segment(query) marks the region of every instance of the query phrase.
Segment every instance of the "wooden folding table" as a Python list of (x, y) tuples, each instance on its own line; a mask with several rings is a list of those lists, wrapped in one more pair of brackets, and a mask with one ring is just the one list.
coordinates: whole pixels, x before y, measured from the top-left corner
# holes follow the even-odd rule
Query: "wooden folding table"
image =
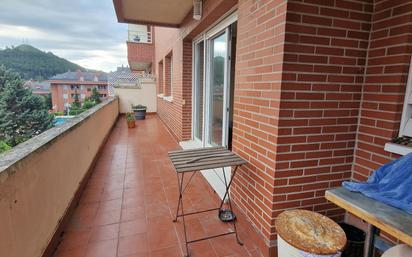
[[(179, 187), (179, 199), (175, 219), (172, 221), (176, 222), (178, 217), (182, 217), (186, 247), (186, 253), (185, 257), (189, 257), (188, 244), (200, 241), (231, 234), (235, 234), (238, 243), (242, 245), (237, 232), (235, 220), (234, 218), (233, 223), (234, 231), (196, 239), (188, 241), (185, 220), (185, 216), (212, 211), (221, 210), (227, 196), (228, 202), (229, 210), (233, 215), (233, 211), (229, 191), (238, 167), (246, 163), (246, 161), (234, 153), (223, 147), (210, 147), (201, 149), (173, 151), (169, 152), (169, 157), (175, 168)], [(201, 170), (213, 172), (214, 169), (221, 169), (223, 174), (223, 180), (225, 187), (225, 193), (219, 207), (210, 209), (187, 213), (184, 213), (183, 204), (183, 194), (188, 185), (196, 173)], [(230, 181), (226, 176), (224, 168), (227, 167), (234, 167)], [(184, 186), (184, 175), (189, 172), (193, 172), (186, 183)]]

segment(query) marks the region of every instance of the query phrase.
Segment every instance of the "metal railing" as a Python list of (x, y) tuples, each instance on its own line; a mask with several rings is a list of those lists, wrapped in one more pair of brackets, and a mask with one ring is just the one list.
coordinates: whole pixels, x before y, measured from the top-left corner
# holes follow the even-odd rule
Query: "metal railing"
[(128, 33), (128, 42), (141, 43), (152, 43), (152, 34), (150, 31), (144, 32), (146, 31), (139, 31), (129, 30)]

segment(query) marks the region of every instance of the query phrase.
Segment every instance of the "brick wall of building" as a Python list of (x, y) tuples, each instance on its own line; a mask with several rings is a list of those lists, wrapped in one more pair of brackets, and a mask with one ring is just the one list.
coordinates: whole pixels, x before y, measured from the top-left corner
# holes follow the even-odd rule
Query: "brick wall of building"
[(157, 99), (158, 110), (157, 113), (166, 124), (173, 135), (180, 141), (191, 139), (191, 116), (192, 94), (191, 96), (192, 86), (191, 66), (192, 60), (192, 39), (202, 32), (216, 21), (236, 4), (238, 0), (208, 0), (203, 2), (203, 12), (202, 19), (199, 21), (192, 19), (192, 13), (189, 13), (183, 22), (182, 27), (178, 29), (155, 27), (156, 40), (155, 41), (155, 64), (163, 60), (164, 65), (166, 62), (166, 56), (172, 52), (173, 54), (173, 77), (171, 87), (172, 102), (162, 98)]
[(277, 141), (279, 108), (281, 84), (286, 12), (286, 0), (262, 1), (244, 0), (239, 2), (238, 9), (238, 25), (234, 104), (233, 137), (233, 150), (247, 160), (248, 164), (242, 167), (237, 176), (232, 188), (232, 194), (236, 203), (258, 232), (263, 242), (257, 242), (263, 255), (268, 257), (270, 240), (274, 240), (273, 219), (273, 193), (275, 188), (274, 179), (276, 159), (276, 145)]
[(127, 55), (129, 63), (129, 67), (130, 65), (131, 67), (133, 62), (143, 62), (152, 63), (154, 60), (154, 45), (151, 43), (143, 43), (127, 42)]
[(157, 63), (157, 67), (156, 71), (157, 77), (156, 75), (157, 81), (157, 94), (163, 94), (164, 80), (164, 76), (163, 71), (164, 73), (164, 68), (163, 61), (161, 61)]
[(275, 216), (283, 210), (291, 208), (303, 208), (318, 212), (340, 220), (345, 212), (325, 200), (323, 191), (341, 185), (342, 181), (350, 179), (356, 135), (363, 80), (373, 5), (370, 1), (325, 1), (289, 1), (287, 17), (281, 101), (280, 106), (279, 129), (275, 178), (276, 187), (274, 193), (276, 201)]
[[(412, 45), (412, 5), (399, 0), (304, 0), (240, 0), (238, 4), (238, 30), (234, 100), (233, 149), (249, 162), (241, 169), (232, 188), (232, 193), (235, 203), (258, 234), (255, 241), (264, 256), (275, 256), (276, 234), (274, 226), (275, 218), (281, 211), (291, 208), (304, 208), (325, 214), (335, 219), (342, 219), (344, 212), (324, 199), (324, 190), (341, 185), (342, 180), (355, 179), (364, 180), (374, 169), (397, 156), (384, 151), (384, 144), (398, 133)], [(209, 0), (205, 2), (204, 21), (195, 21), (188, 16), (181, 28), (163, 36), (168, 39), (156, 54), (157, 63), (173, 50), (174, 69), (172, 90), (173, 102), (158, 98), (158, 114), (179, 141), (191, 138), (191, 87), (192, 39), (229, 9), (228, 2)]]
[(169, 96), (173, 95), (171, 93), (172, 75), (172, 63), (173, 53), (171, 52), (165, 57), (164, 62), (164, 79), (163, 92), (164, 96)]
[(384, 0), (386, 1), (376, 1), (372, 22), (371, 37), (368, 55), (366, 74), (366, 80), (364, 85), (359, 127), (353, 172), (353, 178), (359, 180), (365, 180), (376, 168), (399, 156), (384, 151), (384, 145), (399, 133), (401, 115), (405, 93), (412, 49), (412, 3), (405, 1)]
[[(86, 82), (78, 81), (50, 81), (51, 86), (52, 106), (54, 107), (53, 112), (63, 112), (66, 108), (64, 103), (72, 104), (74, 101), (74, 97), (72, 97), (72, 94), (79, 94), (79, 101), (82, 102), (84, 101), (86, 97), (90, 97), (92, 93), (92, 89), (95, 87), (104, 86), (107, 88), (103, 89), (98, 89), (99, 94), (108, 96), (107, 82), (95, 83)], [(79, 89), (71, 89), (70, 85), (75, 85), (79, 87)], [(67, 95), (67, 98), (65, 100), (64, 95)], [(85, 98), (82, 98), (81, 95), (85, 95)], [(80, 89), (83, 85), (84, 89)]]
[[(324, 193), (326, 189), (340, 186), (342, 181), (352, 178), (364, 180), (375, 169), (397, 156), (384, 151), (384, 144), (398, 133), (412, 46), (411, 5), (402, 1), (309, 1), (288, 1), (285, 28), (284, 43), (276, 41), (282, 38), (282, 19), (275, 10), (283, 5), (283, 1), (241, 1), (239, 8), (239, 33), (235, 97), (235, 150), (242, 154), (250, 163), (239, 175), (233, 191), (239, 204), (270, 245), (276, 237), (274, 222), (277, 215), (285, 209), (303, 208), (319, 212), (338, 220), (343, 218), (344, 211), (325, 200)], [(264, 26), (266, 21), (276, 22), (279, 27)]]

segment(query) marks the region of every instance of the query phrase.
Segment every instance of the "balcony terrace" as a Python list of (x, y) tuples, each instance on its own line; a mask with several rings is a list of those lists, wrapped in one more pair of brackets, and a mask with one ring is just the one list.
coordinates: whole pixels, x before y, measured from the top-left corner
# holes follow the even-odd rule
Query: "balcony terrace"
[[(0, 193), (2, 197), (0, 230), (8, 232), (0, 235), (0, 255), (13, 257), (38, 256), (73, 257), (93, 257), (182, 256), (184, 243), (182, 220), (172, 223), (172, 217), (176, 210), (178, 195), (178, 187), (175, 172), (167, 156), (169, 150), (179, 149), (178, 143), (156, 115), (149, 115), (145, 121), (138, 121), (136, 129), (128, 129), (124, 117), (118, 118), (118, 99), (112, 99), (81, 115), (74, 121), (59, 128), (55, 128), (41, 136), (28, 141), (17, 150), (28, 149), (17, 156), (13, 154), (9, 155), (2, 164)], [(252, 256), (256, 249), (250, 244), (245, 231), (240, 228), (246, 246), (240, 247), (232, 235), (201, 242), (190, 245), (191, 256)], [(215, 207), (220, 201), (202, 176), (195, 176), (187, 190), (187, 198), (183, 200), (187, 211)], [(188, 221), (188, 236), (192, 239), (224, 232), (232, 229), (229, 225), (219, 221), (216, 213), (204, 213), (190, 217)]]
[[(118, 120), (98, 160), (78, 205), (64, 232), (62, 240), (57, 250), (56, 257), (93, 256), (100, 257), (131, 256), (158, 256), (179, 257), (183, 255), (182, 246), (184, 241), (181, 221), (173, 224), (172, 217), (175, 213), (178, 196), (178, 188), (176, 180), (176, 175), (167, 155), (168, 150), (178, 149), (179, 145), (169, 133), (158, 117), (153, 115), (144, 121), (139, 121), (136, 129), (128, 130), (124, 118)], [(192, 256), (249, 256), (246, 248), (238, 246), (233, 235), (191, 245)], [(188, 197), (185, 201), (185, 207), (195, 210), (214, 207), (219, 204), (219, 200), (201, 176), (196, 176), (187, 190)], [(231, 228), (218, 220), (216, 213), (195, 216), (188, 221), (189, 227), (189, 237), (196, 238), (223, 232)]]

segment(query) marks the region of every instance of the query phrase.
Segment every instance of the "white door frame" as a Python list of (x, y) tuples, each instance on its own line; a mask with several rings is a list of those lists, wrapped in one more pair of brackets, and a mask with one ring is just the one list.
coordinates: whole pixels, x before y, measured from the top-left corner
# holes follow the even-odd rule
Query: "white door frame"
[[(227, 56), (231, 54), (229, 47), (229, 34), (230, 36), (229, 26), (238, 20), (237, 11), (231, 11), (228, 15), (207, 29), (193, 40), (192, 51), (192, 108), (192, 133), (191, 137), (193, 141), (197, 141), (202, 147), (211, 146), (208, 142), (210, 132), (206, 125), (207, 124), (210, 110), (210, 75), (210, 67), (211, 63), (210, 61), (211, 51), (210, 42), (220, 34), (222, 33), (226, 33), (226, 41), (228, 45)], [(196, 45), (203, 41), (204, 42), (203, 65), (204, 70), (203, 75), (203, 112), (204, 110), (203, 119), (203, 139), (201, 143), (195, 136), (194, 130), (196, 119), (196, 108), (195, 97), (197, 93), (196, 82), (196, 73), (197, 67), (196, 58)], [(224, 87), (224, 97), (223, 102), (226, 109), (223, 113), (222, 130), (222, 144), (227, 147), (228, 141), (229, 114), (228, 109), (230, 105), (230, 87), (229, 83), (230, 77), (230, 61), (226, 56), (225, 60), (224, 71), (225, 76)]]
[[(210, 68), (211, 64), (210, 60), (211, 56), (211, 51), (210, 42), (222, 33), (226, 33), (227, 52), (225, 57), (224, 72), (225, 76), (223, 98), (224, 105), (222, 125), (222, 144), (227, 147), (228, 143), (229, 120), (230, 94), (230, 71), (231, 60), (227, 57), (231, 55), (230, 38), (231, 32), (229, 28), (231, 24), (237, 21), (237, 13), (232, 11), (225, 17), (206, 30), (193, 40), (192, 53), (192, 136), (192, 140), (196, 147), (206, 147), (211, 145), (207, 143), (210, 137), (209, 125), (210, 103)], [(197, 74), (196, 45), (203, 41), (204, 46), (203, 53), (203, 122), (203, 126), (202, 131), (203, 135), (201, 143), (195, 136), (194, 131), (196, 119), (196, 108), (195, 98), (198, 90), (196, 86), (197, 80)], [(202, 174), (211, 186), (222, 199), (226, 189), (222, 182), (223, 178), (221, 169), (217, 170), (201, 172)], [(227, 167), (223, 169), (227, 177), (230, 177), (231, 171), (231, 167)]]

